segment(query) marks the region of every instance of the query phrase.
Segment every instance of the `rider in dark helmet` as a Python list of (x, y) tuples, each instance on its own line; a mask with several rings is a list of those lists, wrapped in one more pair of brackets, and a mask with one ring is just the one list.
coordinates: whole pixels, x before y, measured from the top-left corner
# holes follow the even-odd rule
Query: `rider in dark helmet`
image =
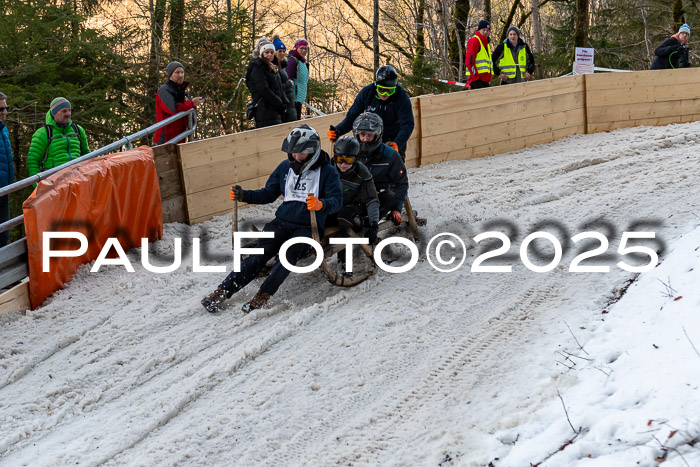
[(380, 116), (385, 126), (382, 136), (382, 141), (388, 144), (400, 153), (403, 160), (405, 160), (406, 145), (415, 125), (412, 107), (408, 94), (398, 83), (398, 74), (395, 68), (389, 65), (384, 65), (377, 70), (374, 82), (364, 87), (358, 95), (343, 121), (335, 126), (331, 126), (328, 135), (330, 140), (334, 141), (340, 136), (351, 130), (354, 120), (363, 112), (371, 112)]
[(372, 175), (367, 167), (357, 160), (360, 149), (360, 144), (357, 139), (348, 136), (344, 136), (338, 139), (334, 147), (334, 154), (332, 162), (338, 171), (343, 187), (343, 206), (337, 215), (329, 216), (328, 224), (332, 222), (331, 218), (336, 217), (338, 225), (344, 229), (351, 229), (359, 233), (367, 226), (366, 234), (371, 244), (376, 243), (379, 217), (379, 202)]
[[(216, 290), (202, 300), (202, 305), (210, 312), (217, 312), (225, 300), (244, 287), (257, 276), (269, 259), (277, 255), (284, 242), (294, 237), (312, 237), (310, 211), (315, 211), (322, 236), (327, 216), (338, 211), (342, 205), (342, 186), (337, 172), (330, 162), (328, 154), (321, 149), (319, 134), (305, 123), (291, 131), (283, 142), (282, 151), (287, 153), (287, 158), (279, 164), (268, 179), (264, 188), (256, 190), (244, 190), (238, 185), (232, 186), (230, 191), (231, 199), (253, 204), (270, 204), (283, 195), (283, 202), (278, 208), (272, 221), (265, 225), (263, 232), (273, 232), (274, 238), (259, 238), (256, 247), (262, 249), (264, 253), (251, 255), (241, 262), (240, 272), (231, 272)], [(290, 272), (278, 261), (273, 267), (253, 299), (242, 306), (244, 313), (263, 307), (279, 288)], [(287, 250), (286, 257), (290, 264), (294, 265), (310, 251), (310, 245), (300, 243), (292, 246)]]
[(353, 124), (353, 134), (360, 144), (360, 149), (358, 160), (366, 166), (372, 174), (380, 203), (379, 212), (380, 217), (385, 216), (397, 224), (401, 222), (401, 211), (408, 192), (409, 183), (405, 166), (398, 152), (387, 145), (382, 143), (383, 121), (377, 114), (366, 112), (358, 116)]

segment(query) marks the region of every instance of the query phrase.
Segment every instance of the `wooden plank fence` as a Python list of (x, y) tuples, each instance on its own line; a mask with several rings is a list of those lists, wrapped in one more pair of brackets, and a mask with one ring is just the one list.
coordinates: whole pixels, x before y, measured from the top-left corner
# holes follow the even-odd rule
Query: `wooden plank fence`
[[(407, 148), (407, 167), (416, 167), (452, 160), (462, 160), (512, 151), (539, 144), (545, 144), (567, 136), (645, 125), (662, 125), (700, 120), (700, 68), (678, 70), (648, 71), (625, 73), (603, 73), (538, 80), (532, 82), (438, 95), (427, 95), (411, 99), (416, 126)], [(193, 224), (230, 212), (229, 186), (236, 183), (250, 189), (262, 187), (273, 169), (287, 156), (281, 152), (282, 140), (300, 122), (296, 122), (178, 145), (182, 191), (186, 222)], [(342, 121), (343, 113), (303, 120), (321, 134), (324, 151), (331, 152), (331, 146), (326, 136), (327, 128)], [(166, 190), (174, 200), (173, 190)]]

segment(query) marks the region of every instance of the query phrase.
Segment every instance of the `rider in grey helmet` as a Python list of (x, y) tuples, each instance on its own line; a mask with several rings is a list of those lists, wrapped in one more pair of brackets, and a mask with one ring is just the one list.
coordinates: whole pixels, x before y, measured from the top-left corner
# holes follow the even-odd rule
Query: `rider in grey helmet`
[[(312, 237), (310, 211), (315, 211), (321, 235), (328, 215), (337, 212), (342, 205), (342, 186), (337, 172), (331, 164), (328, 154), (322, 150), (319, 134), (305, 123), (291, 131), (282, 145), (282, 151), (287, 153), (287, 158), (279, 164), (268, 179), (265, 187), (257, 190), (244, 190), (239, 184), (231, 187), (231, 199), (253, 204), (270, 204), (283, 195), (283, 201), (275, 213), (275, 218), (264, 227), (263, 231), (274, 233), (274, 238), (260, 238), (256, 247), (262, 249), (264, 253), (251, 255), (241, 262), (240, 272), (233, 271), (224, 280), (217, 289), (202, 300), (202, 305), (210, 312), (219, 311), (224, 301), (252, 281), (261, 271), (268, 260), (277, 255), (284, 242), (294, 237)], [(263, 307), (276, 292), (290, 272), (278, 261), (272, 268), (269, 274), (252, 300), (243, 305), (244, 313)], [(287, 249), (286, 258), (293, 266), (310, 251), (310, 245), (298, 243)]]
[(353, 134), (360, 144), (360, 152), (357, 160), (366, 165), (372, 174), (379, 199), (380, 206), (379, 211), (380, 217), (386, 216), (397, 224), (401, 222), (401, 211), (407, 196), (409, 185), (406, 168), (399, 154), (386, 144), (382, 144), (383, 121), (377, 114), (366, 112), (357, 117), (353, 124)]

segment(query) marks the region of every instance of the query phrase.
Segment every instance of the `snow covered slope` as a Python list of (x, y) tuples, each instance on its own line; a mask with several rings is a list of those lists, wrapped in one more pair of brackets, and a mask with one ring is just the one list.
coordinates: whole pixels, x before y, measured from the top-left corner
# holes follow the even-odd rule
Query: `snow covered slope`
[[(71, 283), (36, 311), (0, 317), (0, 465), (336, 465), (529, 465), (654, 465), (662, 455), (670, 465), (700, 465), (700, 353), (700, 288), (698, 284), (700, 233), (700, 191), (698, 185), (700, 123), (654, 128), (645, 127), (577, 137), (489, 158), (427, 166), (410, 172), (412, 204), (430, 222), (423, 232), (425, 239), (444, 231), (459, 235), (468, 246), (466, 263), (453, 273), (439, 273), (423, 260), (405, 274), (380, 273), (354, 289), (339, 289), (325, 282), (320, 272), (290, 276), (267, 308), (244, 317), (239, 307), (256, 292), (258, 280), (228, 301), (226, 310), (216, 316), (206, 313), (198, 302), (224, 278), (225, 273), (194, 273), (188, 257), (173, 274), (155, 275), (140, 267), (140, 251), (129, 252), (135, 274), (113, 265), (93, 274), (84, 266)], [(528, 233), (545, 229), (562, 239), (596, 229), (610, 239), (607, 254), (591, 264), (608, 265), (609, 273), (575, 273), (568, 270), (581, 245), (566, 247), (562, 262), (550, 272), (534, 273), (518, 257), (518, 247)], [(218, 264), (230, 266), (230, 218), (218, 218), (201, 226), (166, 225), (165, 238), (155, 246), (160, 253), (172, 252), (174, 237), (201, 237), (210, 252), (219, 252)], [(641, 243), (661, 251), (661, 266), (641, 274), (621, 301), (613, 304), (635, 275), (615, 265), (632, 259), (616, 254), (623, 231), (655, 231), (657, 239)], [(507, 233), (512, 245), (508, 255), (488, 264), (512, 264), (511, 273), (471, 272), (471, 264), (485, 250), (470, 239), (493, 229)], [(245, 221), (270, 219), (274, 206), (242, 210)], [(537, 248), (547, 250), (547, 241), (537, 240)]]

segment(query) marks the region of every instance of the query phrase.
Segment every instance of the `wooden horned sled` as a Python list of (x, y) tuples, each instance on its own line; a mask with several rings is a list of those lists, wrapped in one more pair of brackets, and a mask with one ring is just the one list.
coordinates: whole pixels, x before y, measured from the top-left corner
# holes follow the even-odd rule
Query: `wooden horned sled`
[[(324, 257), (320, 266), (328, 281), (336, 286), (349, 287), (357, 285), (366, 280), (374, 274), (378, 268), (374, 259), (374, 246), (367, 244), (360, 244), (360, 250), (368, 259), (370, 265), (365, 271), (354, 273), (350, 276), (336, 273), (328, 264), (329, 258), (345, 250), (346, 246), (342, 244), (331, 244), (328, 239), (339, 236), (345, 232), (337, 226), (328, 227), (325, 231), (324, 237), (320, 238), (315, 211), (310, 211), (312, 232), (312, 238), (323, 247)], [(404, 203), (403, 219), (400, 225), (395, 225), (393, 221), (385, 219), (379, 222), (378, 233), (394, 229), (405, 229), (417, 244), (420, 238), (419, 226), (424, 226), (428, 223), (426, 219), (417, 217), (408, 197)], [(232, 235), (238, 231), (238, 201), (234, 200), (232, 216)], [(348, 229), (347, 234), (351, 237), (360, 238), (360, 234)], [(261, 231), (253, 225), (250, 230)]]

